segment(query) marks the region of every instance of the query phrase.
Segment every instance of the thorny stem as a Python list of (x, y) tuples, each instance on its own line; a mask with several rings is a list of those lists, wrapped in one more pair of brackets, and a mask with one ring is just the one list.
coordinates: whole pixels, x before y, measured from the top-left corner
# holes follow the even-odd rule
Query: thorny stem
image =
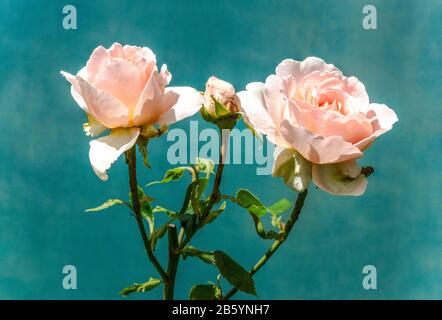
[[(267, 251), (261, 258), (253, 267), (250, 271), (250, 273), (252, 276), (261, 269), (270, 258), (284, 242), (287, 238), (294, 225), (298, 219), (302, 209), (306, 197), (308, 193), (308, 189), (298, 194), (294, 208), (284, 228), (284, 237), (279, 240), (275, 240)], [(223, 300), (227, 300), (237, 293), (238, 289), (233, 287), (223, 298)]]
[(138, 193), (138, 185), (136, 175), (136, 151), (135, 146), (130, 149), (126, 152), (127, 158), (128, 169), (129, 175), (129, 181), (130, 189), (132, 200), (132, 205), (135, 216), (140, 234), (142, 238), (146, 253), (149, 259), (160, 275), (164, 282), (168, 282), (169, 278), (167, 274), (162, 267), (157, 259), (154, 255), (146, 232), (142, 216), (141, 214), (140, 201)]
[(175, 252), (178, 246), (178, 237), (177, 233), (176, 226), (172, 224), (167, 225), (168, 235), (168, 254), (169, 252), (168, 260), (169, 258), (167, 273), (169, 278), (164, 284), (164, 300), (174, 300), (174, 294), (175, 282), (180, 256), (180, 254)]
[(211, 194), (207, 205), (204, 211), (200, 217), (195, 227), (191, 233), (185, 238), (181, 241), (176, 251), (178, 251), (184, 248), (190, 241), (195, 234), (201, 227), (204, 223), (204, 221), (207, 217), (215, 204), (221, 199), (220, 192), (220, 186), (223, 172), (224, 168), (224, 157), (227, 151), (228, 143), (228, 134), (226, 140), (223, 135), (219, 158), (219, 163), (216, 171), (215, 178)]

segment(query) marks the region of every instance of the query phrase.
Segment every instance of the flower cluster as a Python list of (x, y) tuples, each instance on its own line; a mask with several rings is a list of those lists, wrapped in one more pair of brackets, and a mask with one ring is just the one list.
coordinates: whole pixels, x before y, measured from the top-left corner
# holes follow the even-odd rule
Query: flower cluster
[(213, 76), (207, 81), (204, 95), (191, 87), (168, 87), (172, 77), (165, 64), (158, 70), (154, 53), (149, 48), (114, 44), (108, 50), (100, 46), (94, 50), (86, 65), (75, 75), (61, 72), (71, 84), (71, 95), (87, 115), (88, 121), (84, 126), (85, 134), (95, 137), (106, 131), (111, 133), (91, 141), (89, 155), (93, 170), (103, 181), (108, 178), (107, 171), (120, 155), (134, 146), (142, 133), (161, 125), (169, 125), (195, 114), (204, 106), (205, 113), (212, 119), (241, 113), (245, 120), (255, 132), (265, 135), (275, 146), (273, 176), (282, 177), (289, 187), (298, 191), (304, 191), (311, 181), (321, 189), (336, 195), (360, 195), (364, 193), (367, 183), (366, 174), (356, 162), (377, 137), (391, 129), (393, 124), (398, 120), (394, 111), (382, 104), (371, 103), (364, 86), (356, 77), (346, 77), (335, 66), (312, 56), (302, 61), (284, 60), (277, 66), (275, 74), (268, 76), (265, 82), (253, 82), (248, 84), (245, 91), (237, 93), (231, 84)]
[[(323, 190), (335, 195), (362, 195), (367, 187), (367, 176), (374, 171), (371, 167), (361, 168), (356, 162), (377, 137), (390, 130), (397, 119), (396, 114), (385, 105), (370, 102), (365, 87), (357, 78), (344, 76), (340, 70), (318, 58), (310, 57), (303, 61), (285, 60), (278, 65), (275, 72), (264, 81), (248, 83), (245, 90), (237, 93), (233, 85), (214, 76), (206, 81), (205, 92), (200, 92), (190, 87), (169, 87), (172, 77), (165, 64), (158, 70), (154, 53), (150, 49), (114, 43), (108, 50), (101, 46), (95, 49), (85, 66), (75, 75), (65, 72), (61, 73), (71, 85), (71, 95), (87, 115), (88, 121), (84, 125), (85, 134), (96, 138), (90, 142), (89, 158), (94, 171), (101, 180), (108, 180), (107, 170), (125, 152), (128, 169), (130, 193), (129, 200), (111, 199), (99, 206), (85, 211), (100, 211), (114, 205), (126, 204), (134, 216), (148, 257), (161, 279), (150, 277), (147, 282), (134, 284), (119, 292), (124, 296), (132, 293), (149, 291), (160, 285), (164, 286), (164, 299), (173, 299), (176, 277), (180, 258), (195, 257), (208, 264), (217, 267), (219, 272), (217, 283), (210, 282), (193, 286), (189, 292), (189, 299), (228, 300), (238, 291), (256, 295), (253, 276), (285, 241), (299, 217), (311, 182)], [(155, 184), (163, 184), (180, 179), (186, 172), (190, 173), (191, 181), (187, 187), (180, 210), (174, 211), (161, 205), (153, 206), (154, 199), (137, 183), (136, 144), (148, 166), (147, 146), (148, 140), (164, 133), (170, 125), (193, 115), (199, 111), (203, 119), (221, 128), (220, 162), (217, 166), (209, 159), (197, 158), (195, 165), (178, 167), (167, 170), (162, 180), (149, 183), (146, 187)], [(229, 134), (241, 117), (254, 134), (265, 137), (276, 146), (274, 154), (273, 176), (282, 178), (288, 187), (298, 192), (296, 200), (281, 199), (271, 205), (265, 205), (249, 190), (241, 188), (233, 196), (221, 193), (221, 182), (228, 145), (224, 130)], [(222, 214), (228, 201), (245, 209), (251, 217), (260, 238), (274, 242), (249, 272), (222, 250), (201, 250), (190, 244), (195, 234)], [(166, 269), (155, 255), (156, 243), (167, 234), (168, 263)], [(163, 212), (171, 219), (161, 226), (156, 225), (155, 213)], [(227, 293), (223, 293), (220, 277), (225, 279), (232, 287)], [(270, 229), (262, 222), (266, 216), (272, 220)], [(291, 208), (292, 212), (286, 220), (281, 214)], [(206, 192), (209, 185), (213, 185), (210, 194)], [(213, 173), (213, 184), (209, 183)]]

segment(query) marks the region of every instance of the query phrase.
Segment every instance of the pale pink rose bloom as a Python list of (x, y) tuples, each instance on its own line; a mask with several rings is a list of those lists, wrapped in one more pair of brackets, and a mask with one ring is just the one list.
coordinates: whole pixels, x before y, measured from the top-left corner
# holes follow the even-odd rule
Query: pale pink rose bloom
[(62, 71), (62, 75), (71, 83), (71, 93), (76, 102), (88, 114), (89, 124), (85, 128), (87, 135), (96, 136), (108, 129), (112, 130), (109, 135), (90, 142), (89, 158), (95, 173), (103, 180), (107, 180), (108, 176), (106, 172), (122, 153), (134, 146), (140, 133), (139, 127), (146, 125), (168, 125), (197, 113), (204, 102), (203, 96), (193, 88), (187, 87), (167, 87), (172, 77), (165, 64), (158, 73), (156, 63), (156, 57), (150, 49), (114, 43), (109, 49), (99, 46), (93, 52), (86, 65), (75, 75)]
[[(335, 66), (315, 57), (310, 57), (301, 62), (288, 59), (282, 61), (276, 68), (276, 74), (270, 75), (264, 83), (250, 83), (243, 92), (238, 93), (242, 107), (250, 124), (258, 131), (267, 136), (269, 140), (277, 145), (273, 175), (282, 176), (294, 189), (301, 191), (305, 189), (310, 179), (320, 188), (333, 194), (342, 195), (361, 195), (365, 191), (367, 182), (355, 160), (363, 156), (363, 152), (380, 135), (390, 130), (398, 119), (394, 111), (382, 104), (370, 103), (364, 85), (355, 77), (346, 77)], [(282, 165), (294, 161), (298, 170), (296, 174), (293, 168), (285, 170)], [(297, 178), (290, 179), (288, 171)]]
[(205, 102), (204, 106), (207, 111), (212, 117), (216, 117), (215, 106), (215, 102), (212, 100), (215, 99), (231, 112), (240, 112), (240, 102), (238, 97), (235, 92), (235, 88), (230, 83), (213, 76), (208, 79), (206, 83), (205, 98)]

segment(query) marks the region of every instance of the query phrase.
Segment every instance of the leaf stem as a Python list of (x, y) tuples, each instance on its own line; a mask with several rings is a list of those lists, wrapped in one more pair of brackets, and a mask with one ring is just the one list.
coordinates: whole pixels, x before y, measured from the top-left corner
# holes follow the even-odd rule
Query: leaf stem
[(130, 149), (126, 152), (127, 158), (128, 169), (129, 175), (129, 180), (130, 190), (132, 198), (132, 204), (139, 231), (142, 238), (146, 253), (149, 259), (160, 275), (163, 281), (167, 282), (169, 277), (168, 276), (153, 253), (145, 228), (142, 216), (141, 214), (140, 201), (138, 193), (138, 185), (136, 175), (136, 151), (135, 146)]
[[(298, 219), (308, 193), (308, 189), (298, 194), (294, 208), (285, 226), (283, 231), (284, 237), (279, 240), (275, 240), (267, 251), (253, 267), (250, 271), (250, 273), (252, 276), (262, 268), (270, 258), (284, 242), (287, 238), (294, 225)], [(224, 294), (223, 300), (227, 300), (229, 299), (238, 292), (238, 288), (232, 288), (225, 296)]]

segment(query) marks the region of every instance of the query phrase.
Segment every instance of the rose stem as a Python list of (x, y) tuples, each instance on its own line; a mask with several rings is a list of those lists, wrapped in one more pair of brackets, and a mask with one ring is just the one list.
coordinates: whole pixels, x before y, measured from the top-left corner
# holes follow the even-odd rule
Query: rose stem
[[(271, 246), (267, 251), (261, 258), (253, 267), (250, 271), (250, 273), (252, 276), (261, 269), (270, 258), (284, 242), (287, 238), (294, 225), (298, 219), (302, 209), (306, 197), (308, 193), (308, 189), (298, 194), (294, 208), (284, 228), (284, 237), (280, 240), (275, 240)], [(238, 288), (232, 288), (223, 298), (224, 301), (229, 299), (238, 292)]]
[(164, 300), (174, 300), (174, 293), (176, 274), (177, 273), (180, 256), (180, 254), (176, 252), (178, 245), (178, 237), (177, 233), (176, 226), (172, 224), (167, 225), (168, 235), (168, 249), (169, 259), (167, 272), (168, 274), (168, 281), (165, 281), (164, 286)]
[(135, 146), (127, 151), (127, 160), (129, 176), (129, 181), (130, 189), (132, 200), (132, 205), (139, 231), (141, 235), (144, 244), (145, 250), (149, 259), (158, 272), (165, 283), (167, 283), (169, 279), (167, 274), (162, 267), (157, 259), (154, 255), (146, 232), (141, 213), (139, 196), (138, 193), (138, 185), (136, 175), (136, 151)]
[[(205, 218), (209, 215), (210, 211), (215, 204), (220, 200), (220, 192), (219, 192), (224, 166), (224, 157), (227, 151), (228, 141), (228, 135), (225, 140), (223, 139), (220, 149), (219, 162), (218, 166), (216, 171), (215, 178), (211, 194), (209, 200), (208, 204), (205, 209), (198, 222), (192, 232), (184, 239), (180, 243), (178, 247), (177, 246), (177, 251), (183, 249), (190, 241), (195, 234), (201, 227), (204, 223)], [(222, 137), (222, 130), (221, 133)]]

